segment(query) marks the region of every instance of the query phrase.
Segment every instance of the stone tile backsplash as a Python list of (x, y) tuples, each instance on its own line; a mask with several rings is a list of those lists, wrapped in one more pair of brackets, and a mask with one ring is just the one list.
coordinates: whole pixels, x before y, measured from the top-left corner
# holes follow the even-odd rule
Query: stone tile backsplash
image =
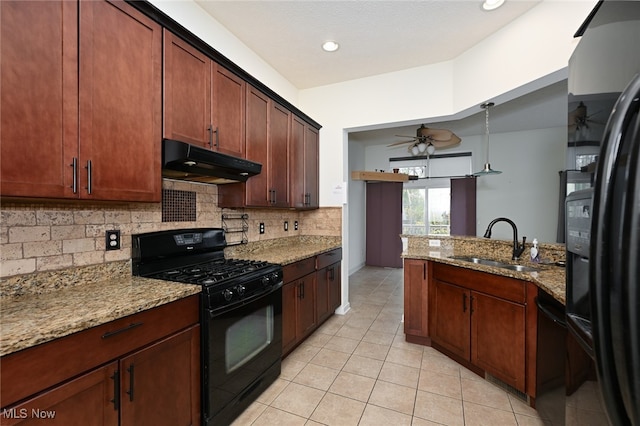
[[(162, 222), (162, 203), (92, 203), (84, 201), (65, 203), (3, 202), (0, 214), (0, 277), (4, 277), (126, 260), (131, 258), (131, 234), (163, 230), (199, 227), (221, 227), (223, 210), (217, 206), (217, 186), (178, 181), (164, 180), (163, 189), (183, 191), (192, 191), (196, 193), (196, 213), (194, 221)], [(341, 207), (328, 207), (309, 211), (254, 209), (246, 209), (239, 211), (248, 214), (248, 241), (256, 241), (303, 235), (341, 236), (342, 211)], [(105, 230), (117, 229), (121, 231), (121, 250), (105, 251)], [(265, 234), (259, 234), (259, 225), (262, 221), (265, 225)], [(284, 221), (288, 221), (289, 229), (284, 232)], [(298, 221), (298, 231), (294, 230), (294, 221)], [(224, 209), (224, 212), (237, 213), (233, 210)], [(234, 239), (230, 233), (229, 240)]]

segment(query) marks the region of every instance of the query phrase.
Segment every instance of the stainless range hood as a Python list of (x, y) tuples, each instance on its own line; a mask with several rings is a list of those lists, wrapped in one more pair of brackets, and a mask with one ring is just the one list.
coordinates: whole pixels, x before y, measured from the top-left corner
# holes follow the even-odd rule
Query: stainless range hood
[(252, 161), (224, 154), (180, 141), (164, 138), (162, 150), (162, 175), (166, 178), (214, 184), (220, 184), (238, 182), (246, 182), (248, 178), (261, 172), (262, 165)]

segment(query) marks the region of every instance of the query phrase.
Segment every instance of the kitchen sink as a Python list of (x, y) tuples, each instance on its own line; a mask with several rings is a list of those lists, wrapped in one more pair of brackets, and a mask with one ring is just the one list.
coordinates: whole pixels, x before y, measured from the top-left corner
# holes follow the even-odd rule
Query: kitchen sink
[(536, 268), (520, 265), (505, 263), (498, 261), (487, 259), (470, 256), (450, 256), (451, 259), (459, 260), (483, 265), (501, 268), (515, 271), (520, 272), (534, 272), (539, 270)]

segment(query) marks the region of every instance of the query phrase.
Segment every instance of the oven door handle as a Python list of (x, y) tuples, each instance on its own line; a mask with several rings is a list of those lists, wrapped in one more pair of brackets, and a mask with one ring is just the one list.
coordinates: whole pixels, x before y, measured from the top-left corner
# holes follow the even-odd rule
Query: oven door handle
[(219, 316), (239, 306), (245, 305), (271, 295), (275, 292), (281, 289), (283, 285), (282, 280), (278, 283), (273, 285), (270, 290), (264, 293), (260, 293), (256, 295), (238, 301), (225, 306), (214, 309), (207, 309), (209, 314), (209, 318), (214, 318)]

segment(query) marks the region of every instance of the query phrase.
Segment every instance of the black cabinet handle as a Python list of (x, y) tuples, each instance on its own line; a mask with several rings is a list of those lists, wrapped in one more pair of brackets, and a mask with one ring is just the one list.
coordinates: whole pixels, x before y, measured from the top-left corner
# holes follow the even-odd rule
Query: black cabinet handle
[(72, 180), (72, 190), (74, 194), (76, 194), (78, 190), (78, 158), (74, 157), (71, 165), (72, 169), (72, 175), (73, 173)]
[(119, 370), (116, 370), (110, 378), (114, 381), (114, 398), (109, 402), (112, 402), (114, 406), (114, 411), (118, 411), (120, 407), (120, 381)]
[(90, 159), (89, 161), (88, 159), (86, 168), (87, 170), (87, 190), (88, 194), (92, 194), (92, 163)]
[(105, 333), (101, 336), (103, 340), (104, 339), (108, 338), (121, 333), (143, 325), (143, 322), (139, 322), (137, 323), (132, 323), (125, 327), (114, 331), (110, 331)]
[(473, 297), (475, 296), (471, 296), (470, 299), (470, 306), (471, 314), (475, 313), (474, 312), (474, 305), (473, 303), (475, 298)]
[(129, 390), (125, 392), (129, 395), (129, 401), (133, 402), (134, 398), (134, 364), (132, 364), (127, 368), (127, 372), (129, 373)]
[(463, 293), (463, 312), (466, 312), (467, 308), (467, 303), (466, 305), (467, 298), (467, 294), (465, 293)]

